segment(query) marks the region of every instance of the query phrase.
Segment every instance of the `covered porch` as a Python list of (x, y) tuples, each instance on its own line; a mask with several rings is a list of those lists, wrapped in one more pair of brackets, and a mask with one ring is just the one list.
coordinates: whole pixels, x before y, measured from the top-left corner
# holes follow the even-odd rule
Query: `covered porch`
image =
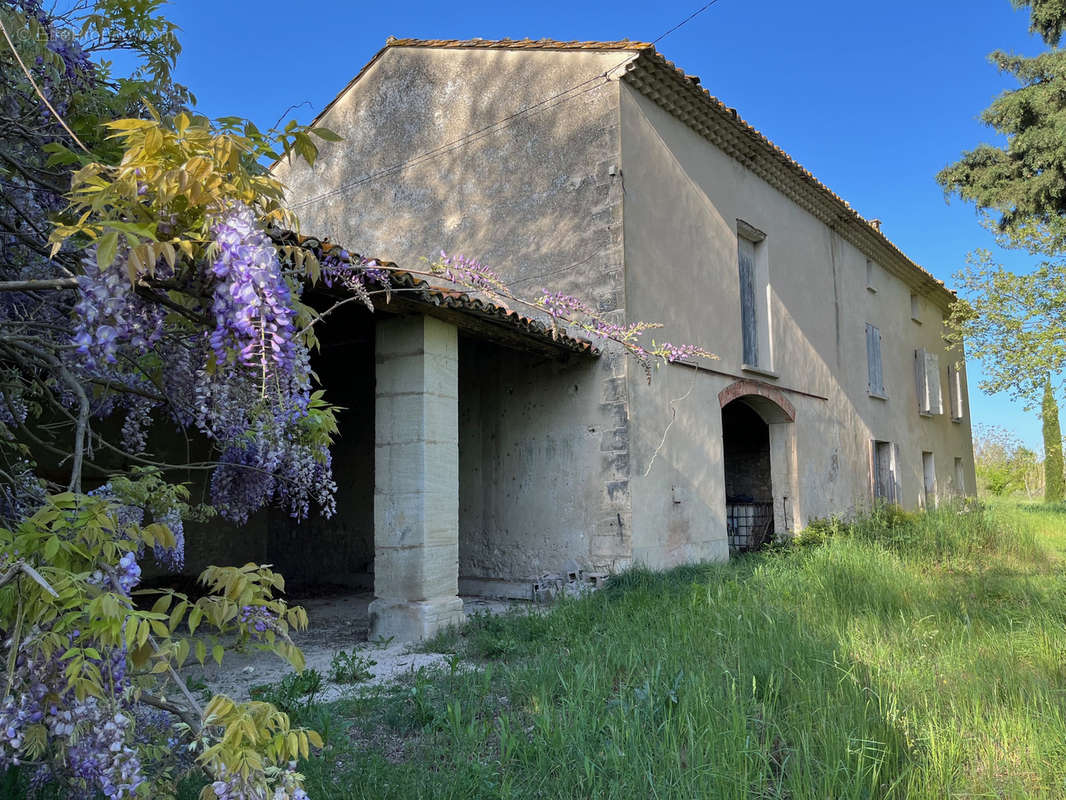
[[(472, 394), (482, 376), (469, 374), (488, 359), (503, 362), (513, 371), (584, 369), (599, 352), (587, 342), (552, 331), (549, 326), (465, 292), (434, 286), (406, 272), (392, 272), (392, 291), (374, 296), (374, 313), (353, 303), (326, 324), (319, 335), (323, 347), (316, 366), (334, 402), (349, 410), (340, 418), (340, 435), (335, 452), (339, 510), (334, 520), (312, 520), (308, 525), (281, 525), (276, 532), (290, 541), (275, 557), (280, 571), (373, 589), (367, 612), (370, 638), (422, 639), (465, 618), (459, 593), (461, 513), (460, 429), (471, 424), (471, 417), (491, 413), (471, 400), (461, 425), (460, 393)], [(331, 563), (329, 550), (338, 546), (346, 563)], [(336, 299), (323, 294), (315, 303), (322, 307)], [(460, 354), (465, 352), (466, 374), (460, 379)], [(475, 437), (467, 464), (478, 456)], [(316, 528), (333, 531), (316, 537)]]

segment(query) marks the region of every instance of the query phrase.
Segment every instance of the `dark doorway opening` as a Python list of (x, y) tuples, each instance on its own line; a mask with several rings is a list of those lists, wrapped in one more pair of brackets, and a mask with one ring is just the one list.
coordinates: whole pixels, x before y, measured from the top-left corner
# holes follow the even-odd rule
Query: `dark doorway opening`
[(770, 434), (768, 425), (756, 411), (741, 398), (729, 403), (722, 408), (723, 442), (723, 455), (727, 510), (727, 529), (731, 553), (758, 549), (773, 539), (774, 528), (773, 490), (771, 476)]

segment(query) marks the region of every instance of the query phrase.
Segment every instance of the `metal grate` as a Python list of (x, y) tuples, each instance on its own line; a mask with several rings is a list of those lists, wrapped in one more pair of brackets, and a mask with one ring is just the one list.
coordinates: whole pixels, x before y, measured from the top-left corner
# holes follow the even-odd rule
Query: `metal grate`
[(774, 528), (773, 503), (738, 502), (730, 501), (727, 504), (727, 528), (730, 552), (743, 552), (757, 549), (773, 538)]

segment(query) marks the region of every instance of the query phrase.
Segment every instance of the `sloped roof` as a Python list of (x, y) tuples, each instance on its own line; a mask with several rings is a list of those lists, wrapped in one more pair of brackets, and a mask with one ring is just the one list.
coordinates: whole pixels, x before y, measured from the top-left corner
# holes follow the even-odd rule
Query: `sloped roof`
[[(955, 294), (929, 272), (908, 257), (880, 231), (878, 221), (865, 218), (782, 149), (744, 120), (735, 109), (728, 106), (701, 86), (699, 77), (687, 74), (657, 51), (653, 44), (634, 40), (600, 41), (572, 41), (517, 39), (422, 39), (390, 37), (385, 45), (336, 97), (342, 96), (387, 50), (403, 47), (417, 48), (628, 52), (629, 57), (617, 65), (622, 79), (792, 199), (880, 264), (919, 291), (945, 304), (954, 300)], [(331, 108), (336, 98), (316, 118), (315, 123)]]
[[(598, 356), (601, 352), (589, 340), (568, 335), (561, 327), (553, 330), (550, 325), (512, 310), (503, 303), (485, 300), (472, 293), (435, 285), (389, 261), (365, 258), (325, 239), (297, 234), (291, 231), (272, 231), (270, 235), (275, 244), (301, 247), (320, 256), (335, 255), (352, 264), (363, 264), (389, 271), (389, 292), (379, 295), (373, 302), (383, 310), (405, 310), (411, 305), (442, 309), (460, 317), (476, 320), (480, 323), (478, 330), (483, 332), (496, 326), (513, 334), (507, 338), (524, 337), (556, 350), (569, 351), (589, 356)], [(369, 288), (385, 292), (386, 287), (380, 283)], [(460, 323), (458, 327), (469, 327)]]

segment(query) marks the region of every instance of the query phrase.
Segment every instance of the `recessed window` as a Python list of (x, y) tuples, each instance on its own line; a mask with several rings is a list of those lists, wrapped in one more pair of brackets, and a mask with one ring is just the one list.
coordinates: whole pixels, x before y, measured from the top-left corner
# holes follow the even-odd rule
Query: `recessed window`
[(920, 299), (918, 295), (914, 293), (910, 293), (910, 314), (913, 321), (921, 324), (920, 303)]
[(887, 395), (884, 385), (882, 359), (882, 343), (880, 331), (877, 327), (866, 323), (866, 345), (868, 361), (868, 391), (871, 396), (881, 399), (886, 399)]
[(955, 485), (954, 490), (959, 495), (966, 495), (965, 471), (962, 457), (955, 457), (954, 462)]
[(948, 375), (949, 397), (951, 418), (953, 422), (961, 422), (964, 417), (964, 396), (962, 380), (962, 371), (959, 364), (949, 364), (948, 369)]
[(874, 498), (888, 503), (899, 503), (901, 499), (901, 487), (898, 468), (899, 460), (899, 452), (898, 445), (885, 441), (873, 440), (871, 456), (872, 462), (872, 485)]
[(923, 452), (922, 456), (924, 491), (924, 506), (926, 510), (932, 510), (936, 508), (937, 502), (937, 493), (936, 474), (934, 456), (932, 452)]
[(742, 220), (737, 220), (738, 268), (742, 333), (742, 367), (763, 374), (772, 373), (773, 361), (771, 334), (769, 273), (766, 234)]
[(877, 293), (875, 277), (876, 269), (875, 263), (871, 260), (867, 258), (866, 263), (866, 289), (872, 293)]
[(914, 361), (917, 399), (919, 413), (924, 416), (931, 416), (943, 413), (938, 358), (935, 354), (918, 347), (915, 351)]

